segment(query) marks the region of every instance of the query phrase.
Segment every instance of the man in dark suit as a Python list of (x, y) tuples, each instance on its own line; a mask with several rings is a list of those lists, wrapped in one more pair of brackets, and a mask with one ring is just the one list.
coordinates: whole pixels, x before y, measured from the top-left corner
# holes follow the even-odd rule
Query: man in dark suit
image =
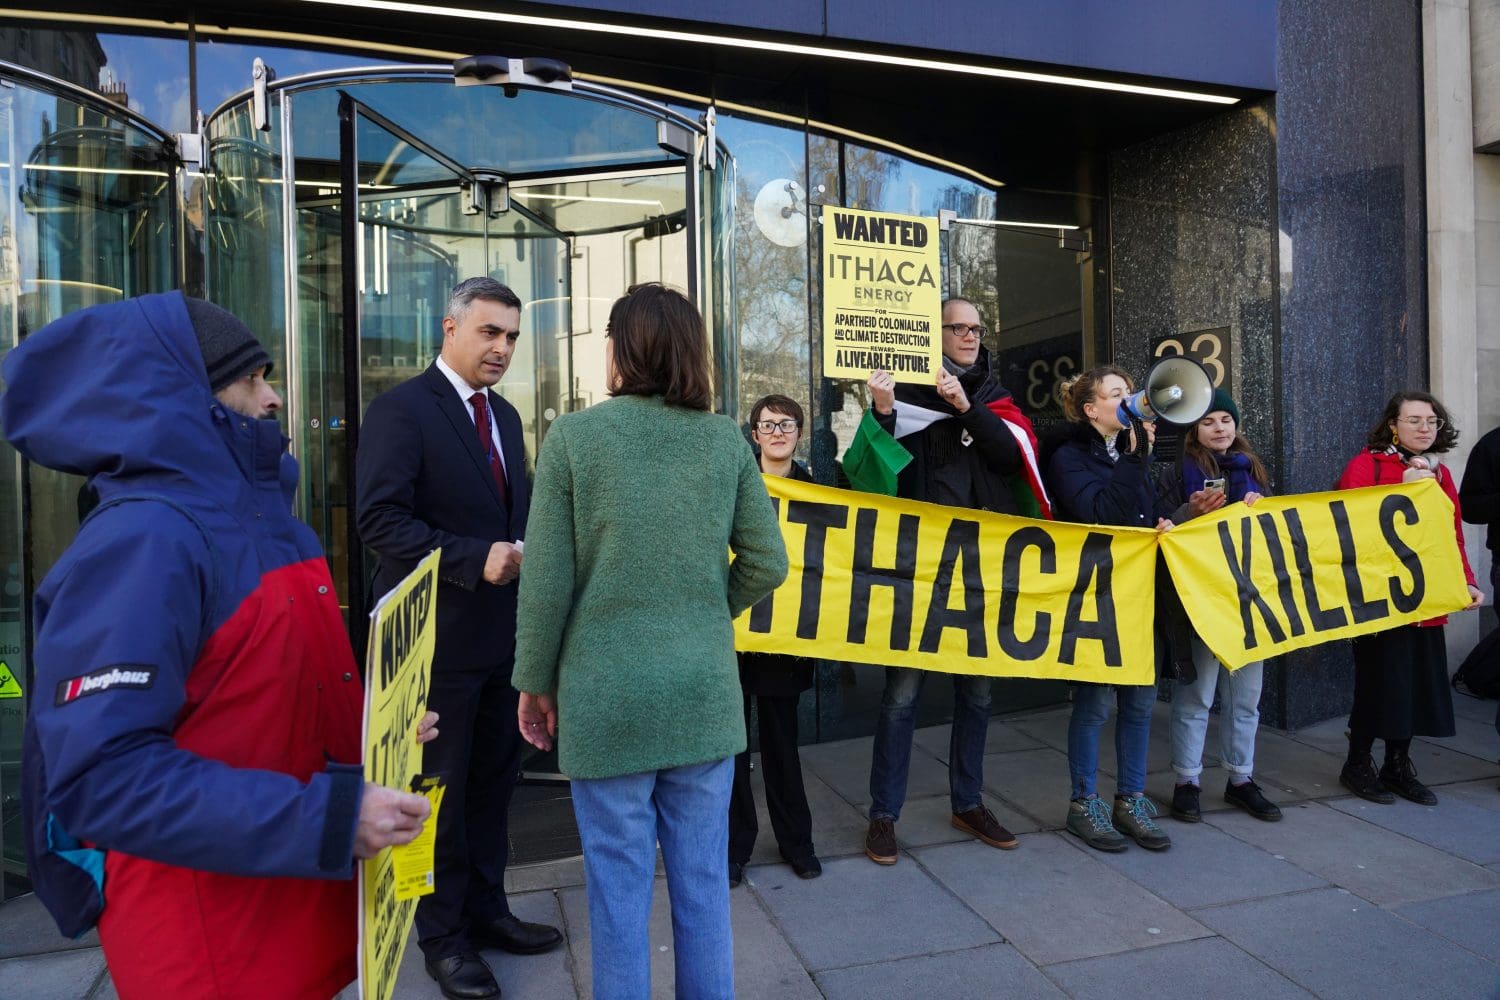
[(472, 1000), (500, 996), (499, 988), (476, 947), (493, 946), (515, 953), (535, 953), (555, 947), (562, 939), (557, 928), (520, 921), (509, 910), (504, 892), (508, 808), (520, 761), (516, 691), (512, 688), (517, 586), (529, 500), (521, 422), (516, 409), (491, 390), (508, 368), (519, 333), (521, 301), (507, 286), (481, 276), (456, 285), (447, 304), (441, 353), (433, 366), (371, 401), (363, 426), (357, 460), (357, 521), (362, 540), (380, 556), (373, 591), (382, 595), (401, 580), (432, 548), (441, 547), (437, 634), (428, 707), (443, 719), (443, 738), (425, 748), (424, 771), (446, 773), (448, 784), (438, 821), (434, 892), (419, 901), (415, 923), (428, 970), (449, 998)]

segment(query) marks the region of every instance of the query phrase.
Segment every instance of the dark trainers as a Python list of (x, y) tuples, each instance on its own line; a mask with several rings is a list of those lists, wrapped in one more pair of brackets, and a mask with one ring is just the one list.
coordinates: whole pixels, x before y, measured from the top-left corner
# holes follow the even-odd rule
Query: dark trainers
[(1171, 846), (1170, 839), (1153, 820), (1159, 813), (1153, 800), (1143, 794), (1123, 796), (1116, 796), (1113, 811), (1113, 824), (1120, 833), (1133, 839), (1142, 847), (1155, 851), (1165, 850)]
[(1096, 795), (1074, 800), (1070, 803), (1066, 823), (1066, 829), (1080, 838), (1089, 846), (1102, 851), (1114, 853), (1126, 850), (1128, 844), (1112, 824), (1109, 809)]
[(729, 861), (727, 865), (728, 883), (731, 888), (738, 887), (743, 881), (745, 873), (745, 864), (733, 861)]
[(1260, 788), (1254, 781), (1250, 780), (1238, 785), (1231, 781), (1226, 783), (1224, 795), (1226, 801), (1243, 809), (1259, 820), (1272, 822), (1282, 819), (1282, 813), (1278, 806), (1266, 799)]
[(1371, 756), (1368, 753), (1356, 756), (1352, 756), (1345, 762), (1339, 777), (1340, 783), (1354, 794), (1366, 800), (1382, 804), (1390, 804), (1394, 802), (1394, 796), (1386, 790), (1375, 770)]
[(898, 851), (894, 830), (894, 821), (888, 818), (871, 819), (868, 829), (865, 844), (866, 855), (873, 861), (882, 865), (895, 865), (898, 859)]
[(1408, 755), (1403, 754), (1387, 761), (1378, 774), (1380, 783), (1386, 788), (1409, 800), (1425, 806), (1436, 805), (1438, 800), (1435, 794), (1426, 786), (1418, 780), (1416, 770)]
[(1173, 818), (1187, 823), (1198, 823), (1202, 821), (1200, 806), (1200, 789), (1198, 785), (1193, 783), (1184, 783), (1175, 785), (1170, 812)]
[(982, 805), (961, 813), (953, 814), (951, 820), (952, 826), (994, 847), (1007, 850), (1016, 848), (1018, 844), (1017, 838), (1001, 825), (993, 814)]

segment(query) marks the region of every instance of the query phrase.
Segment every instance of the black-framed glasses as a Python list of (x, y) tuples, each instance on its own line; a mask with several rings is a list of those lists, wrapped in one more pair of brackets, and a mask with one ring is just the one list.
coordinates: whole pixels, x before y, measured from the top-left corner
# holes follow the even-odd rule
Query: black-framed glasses
[(789, 418), (778, 421), (764, 420), (755, 422), (755, 427), (760, 433), (768, 435), (778, 431), (785, 435), (789, 435), (798, 430), (800, 425), (794, 420)]
[(1444, 425), (1444, 419), (1436, 417), (1399, 417), (1397, 422), (1414, 429), (1427, 429), (1440, 430)]
[(941, 324), (943, 332), (951, 334), (965, 340), (970, 336), (983, 339), (988, 330), (982, 325), (956, 324)]

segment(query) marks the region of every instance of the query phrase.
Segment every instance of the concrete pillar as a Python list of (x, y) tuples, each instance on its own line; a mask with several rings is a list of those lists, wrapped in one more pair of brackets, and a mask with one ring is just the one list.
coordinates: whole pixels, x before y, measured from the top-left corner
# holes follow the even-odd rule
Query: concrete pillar
[[(1469, 0), (1425, 0), (1422, 5), (1429, 313), (1429, 373), (1432, 390), (1444, 403), (1462, 433), (1458, 450), (1447, 458), (1459, 474), (1479, 426), (1478, 357), (1476, 314), (1476, 258), (1473, 131), (1474, 127)], [(1447, 633), (1450, 662), (1455, 664), (1478, 639), (1478, 616), (1472, 613), (1452, 617)]]
[[(1474, 164), (1475, 184), (1477, 373), (1480, 390), (1478, 434), (1500, 424), (1500, 340), (1500, 0), (1471, 0), (1470, 10)], [(1471, 527), (1469, 553), (1482, 582), (1489, 580), (1487, 565), (1491, 556), (1483, 541), (1484, 529)]]

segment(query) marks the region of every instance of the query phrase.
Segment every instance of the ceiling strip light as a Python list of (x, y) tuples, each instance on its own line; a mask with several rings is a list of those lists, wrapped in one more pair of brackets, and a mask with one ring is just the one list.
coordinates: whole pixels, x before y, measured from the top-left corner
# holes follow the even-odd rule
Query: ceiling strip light
[(1236, 104), (1240, 98), (1202, 92), (1150, 86), (957, 62), (751, 38), (596, 22), (504, 12), (445, 7), (397, 0), (301, 0), (304, 4), (384, 10), (389, 12), (488, 21), (545, 28), (593, 32), (635, 38), (646, 37), (731, 48), (746, 49), (936, 71), (1208, 103)]

